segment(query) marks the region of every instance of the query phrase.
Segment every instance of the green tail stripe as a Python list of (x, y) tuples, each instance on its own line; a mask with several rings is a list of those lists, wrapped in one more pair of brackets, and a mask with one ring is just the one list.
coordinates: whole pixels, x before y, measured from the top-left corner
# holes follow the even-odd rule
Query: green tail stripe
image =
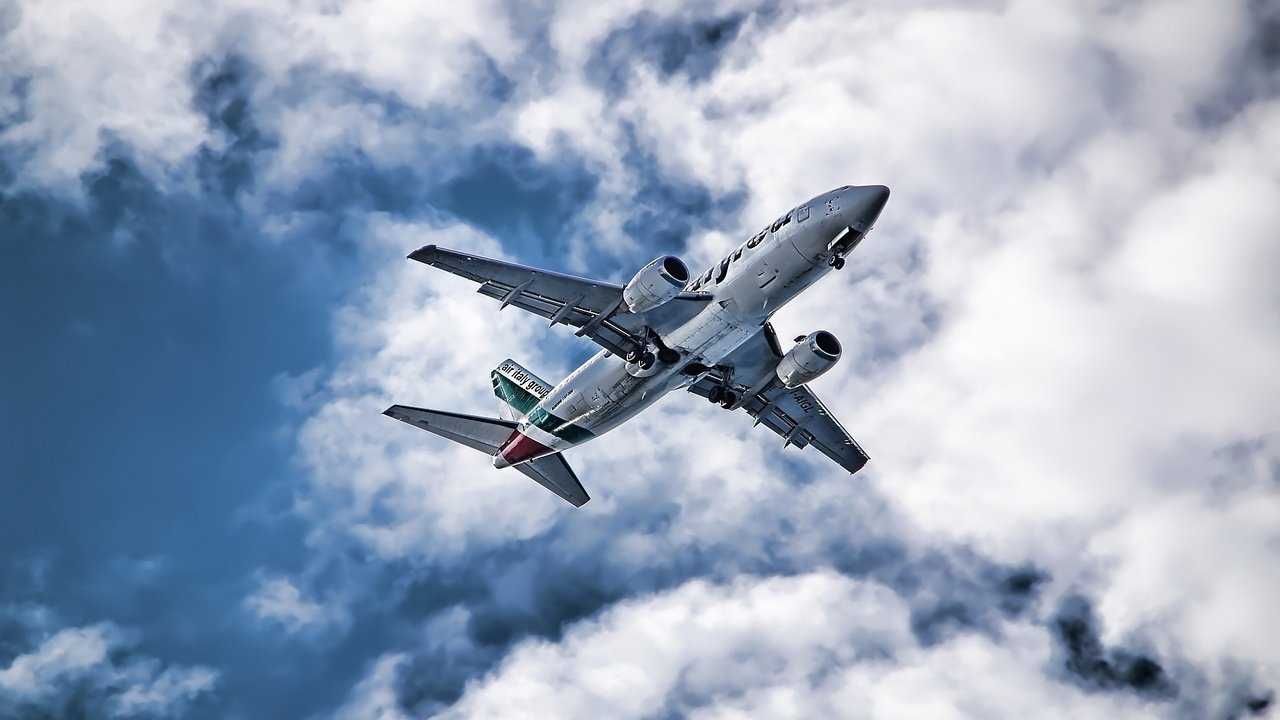
[(528, 414), (528, 418), (531, 424), (555, 436), (575, 444), (594, 437), (594, 433), (586, 429), (563, 420), (547, 412), (544, 408), (538, 407)]
[(507, 378), (494, 370), (491, 375), (495, 395), (523, 415), (528, 415), (539, 403), (540, 399), (530, 391), (517, 385)]
[(557, 417), (551, 414), (539, 406), (541, 399), (530, 391), (518, 385), (496, 371), (492, 371), (491, 377), (495, 395), (520, 413), (527, 416), (531, 424), (557, 437), (576, 444), (594, 437), (594, 433)]

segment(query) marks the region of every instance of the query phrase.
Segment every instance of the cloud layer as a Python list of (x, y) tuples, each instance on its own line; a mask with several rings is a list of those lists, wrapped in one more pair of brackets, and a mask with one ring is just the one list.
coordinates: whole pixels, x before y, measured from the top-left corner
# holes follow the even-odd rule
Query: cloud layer
[(0, 709), (9, 717), (61, 717), (72, 716), (98, 718), (169, 717), (185, 714), (194, 702), (215, 689), (218, 674), (209, 668), (168, 665), (136, 652), (131, 635), (110, 622), (39, 632), (48, 614), (44, 608), (33, 608), (6, 618), (6, 622), (36, 637), (35, 644), (21, 652), (0, 669)]
[[(265, 527), (297, 527), (300, 557), (248, 567), (228, 614), (285, 647), (346, 654), (356, 666), (327, 712), (339, 717), (509, 717), (514, 706), (559, 716), (836, 717), (1235, 717), (1266, 713), (1280, 680), (1280, 574), (1274, 561), (1280, 524), (1280, 384), (1271, 368), (1279, 354), (1280, 105), (1272, 10), (1259, 3), (1182, 0), (1159, 3), (699, 3), (500, 3), (409, 10), (388, 2), (202, 6), (143, 1), (105, 8), (28, 3), (1, 11), (0, 77), (9, 78), (0, 120), (7, 197), (56, 197), (70, 209), (100, 202), (101, 179), (122, 167), (155, 197), (211, 208), (311, 272), (343, 276), (325, 308), (333, 354), (273, 381), (294, 468), (252, 504)], [(485, 458), (378, 417), (392, 401), (495, 415), (486, 373), (508, 355), (555, 382), (591, 350), (583, 343), (473, 294), (470, 284), (401, 259), (427, 242), (620, 281), (657, 253), (677, 251), (696, 267), (713, 261), (782, 210), (838, 184), (884, 182), (895, 191), (878, 227), (848, 265), (777, 316), (782, 337), (824, 326), (848, 348), (845, 363), (814, 387), (874, 458), (854, 479), (693, 397), (672, 397), (617, 432), (568, 455), (595, 499), (576, 513), (524, 478), (492, 470)], [(53, 703), (63, 675), (35, 669), (94, 655), (58, 648), (111, 646), (111, 624), (59, 632), (13, 658), (2, 683)], [(198, 697), (215, 677), (150, 669), (129, 702)], [(129, 198), (108, 239), (127, 254), (150, 215)], [(188, 273), (201, 232), (165, 239), (164, 267)]]

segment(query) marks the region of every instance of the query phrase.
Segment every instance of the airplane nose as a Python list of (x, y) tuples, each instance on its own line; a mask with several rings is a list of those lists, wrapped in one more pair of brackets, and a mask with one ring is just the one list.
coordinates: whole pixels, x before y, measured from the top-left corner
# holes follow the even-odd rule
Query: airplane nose
[(850, 226), (854, 225), (859, 222), (864, 223), (869, 230), (887, 203), (891, 191), (886, 185), (869, 185), (852, 187), (846, 191), (848, 200), (846, 206), (849, 210)]
[(867, 203), (875, 207), (877, 214), (882, 210), (889, 198), (891, 193), (890, 188), (884, 185), (872, 185), (863, 187), (865, 194)]

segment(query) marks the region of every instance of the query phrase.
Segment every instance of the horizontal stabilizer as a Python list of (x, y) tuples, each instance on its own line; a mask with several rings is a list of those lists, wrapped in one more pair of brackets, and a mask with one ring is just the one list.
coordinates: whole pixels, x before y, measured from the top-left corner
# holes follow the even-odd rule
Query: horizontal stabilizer
[[(493, 456), (517, 430), (516, 422), (400, 405), (394, 405), (383, 411), (385, 415)], [(590, 498), (572, 470), (559, 452), (513, 466), (517, 470), (576, 507), (585, 504)]]
[(558, 496), (576, 507), (580, 507), (591, 499), (578, 479), (563, 457), (561, 453), (556, 453), (513, 466), (518, 470)]
[(493, 456), (518, 428), (516, 422), (399, 405), (392, 405), (383, 414)]

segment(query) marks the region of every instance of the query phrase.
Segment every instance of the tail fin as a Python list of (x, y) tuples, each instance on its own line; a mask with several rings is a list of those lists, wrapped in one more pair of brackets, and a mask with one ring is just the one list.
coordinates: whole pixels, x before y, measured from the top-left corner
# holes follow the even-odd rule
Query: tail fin
[[(383, 411), (385, 415), (493, 456), (517, 430), (517, 422), (398, 405), (394, 405)], [(559, 452), (516, 465), (516, 469), (576, 507), (580, 507), (590, 499), (584, 488)]]
[(491, 372), (491, 378), (495, 394), (503, 402), (522, 415), (527, 415), (553, 389), (550, 385), (513, 360), (507, 359)]

